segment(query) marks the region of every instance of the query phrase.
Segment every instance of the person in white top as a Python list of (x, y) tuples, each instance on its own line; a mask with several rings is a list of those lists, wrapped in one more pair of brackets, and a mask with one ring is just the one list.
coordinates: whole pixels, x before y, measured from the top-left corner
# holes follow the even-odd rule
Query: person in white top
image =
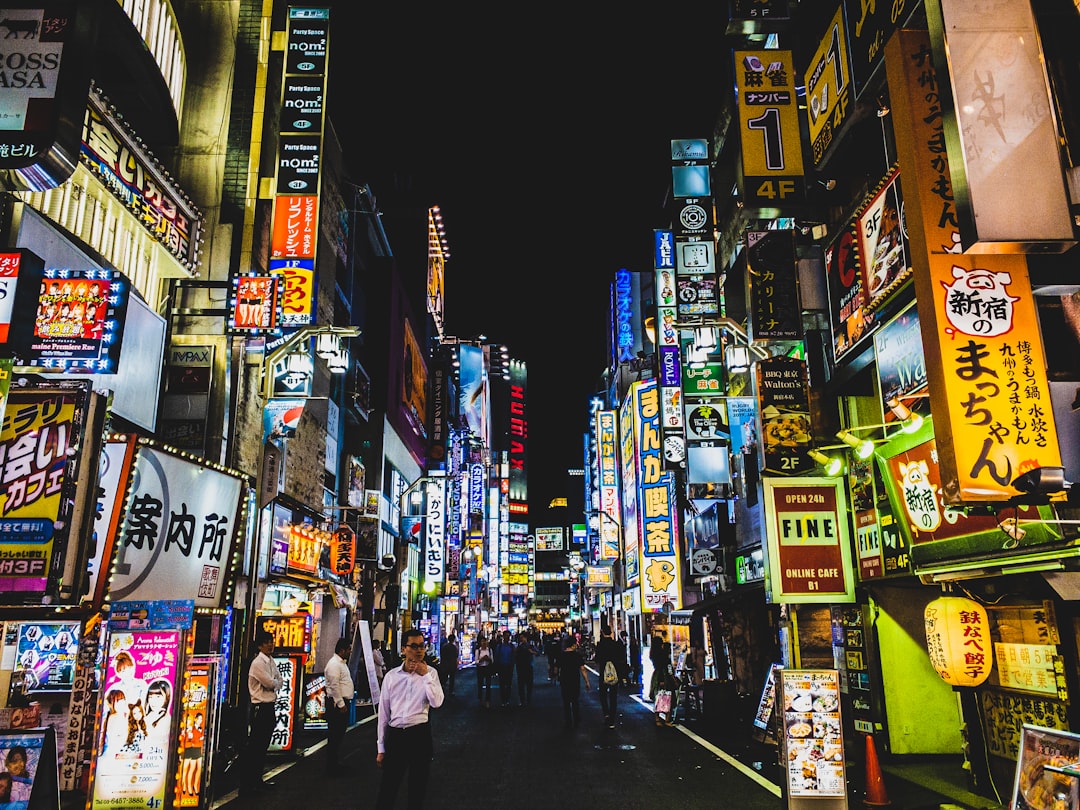
[(277, 694), (282, 684), (282, 677), (272, 657), (275, 645), (274, 637), (269, 631), (263, 630), (256, 634), (255, 642), (259, 652), (251, 662), (248, 673), (248, 685), (252, 713), (245, 757), (245, 766), (241, 771), (240, 793), (246, 795), (269, 787), (262, 779), (266, 753), (270, 744), (276, 720), (275, 705)]
[(437, 670), (427, 665), (424, 659), (426, 645), (422, 631), (414, 628), (404, 632), (403, 664), (387, 672), (384, 678), (378, 714), (377, 765), (383, 770), (375, 810), (392, 810), (402, 779), (409, 775), (408, 808), (421, 808), (426, 794), (433, 750), (428, 709), (440, 707), (445, 699)]
[(326, 681), (325, 710), (328, 727), (326, 772), (328, 776), (344, 775), (339, 757), (340, 746), (346, 731), (349, 703), (353, 700), (355, 687), (347, 664), (351, 649), (351, 642), (345, 638), (340, 638), (336, 644), (335, 653), (325, 667), (324, 676)]

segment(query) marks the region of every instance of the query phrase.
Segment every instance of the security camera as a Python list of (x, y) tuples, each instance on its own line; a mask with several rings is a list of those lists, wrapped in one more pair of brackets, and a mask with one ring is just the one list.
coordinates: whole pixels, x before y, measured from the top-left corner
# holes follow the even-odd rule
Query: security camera
[(1039, 494), (1048, 495), (1066, 490), (1072, 485), (1065, 480), (1065, 471), (1063, 467), (1039, 467), (1020, 475), (1011, 482), (1011, 486), (1019, 492), (1025, 494)]
[(392, 554), (385, 554), (380, 558), (379, 565), (380, 569), (385, 571), (393, 568), (396, 563), (396, 557)]

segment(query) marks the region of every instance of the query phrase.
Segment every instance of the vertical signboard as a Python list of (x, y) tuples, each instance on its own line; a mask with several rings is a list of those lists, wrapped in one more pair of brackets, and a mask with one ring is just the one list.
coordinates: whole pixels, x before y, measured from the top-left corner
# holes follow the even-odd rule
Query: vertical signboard
[(663, 468), (659, 393), (656, 380), (635, 383), (631, 388), (635, 413), (637, 482), (641, 532), (641, 576), (642, 610), (648, 612), (660, 611), (669, 603), (677, 610), (681, 604), (681, 558), (673, 474)]
[(273, 209), (270, 271), (284, 280), (282, 325), (286, 327), (296, 327), (314, 323), (315, 279), (315, 257), (318, 235), (318, 197), (321, 174), (322, 136), (330, 19), (329, 9), (289, 7), (288, 24), (277, 159), (277, 177)]
[(843, 23), (843, 7), (839, 4), (803, 76), (803, 83), (806, 88), (808, 115), (809, 135), (813, 167), (821, 164), (837, 132), (851, 111), (851, 74), (846, 35)]
[(752, 208), (775, 208), (802, 197), (805, 192), (797, 99), (792, 52), (784, 50), (735, 51), (735, 79), (739, 113), (742, 150), (743, 194), (745, 204)]
[(758, 412), (761, 423), (760, 436), (765, 472), (773, 474), (792, 475), (811, 469), (813, 465), (807, 454), (813, 444), (806, 365), (802, 360), (779, 355), (761, 360), (755, 364), (758, 398)]
[(803, 336), (794, 231), (789, 230), (749, 231), (746, 236), (750, 333), (753, 341), (776, 340), (801, 340)]
[(274, 656), (273, 660), (282, 678), (282, 685), (277, 694), (275, 702), (275, 722), (268, 750), (274, 752), (286, 752), (294, 749), (299, 728), (300, 677), (303, 670), (303, 657), (298, 655)]
[(180, 756), (176, 774), (174, 808), (199, 808), (204, 807), (208, 792), (205, 788), (207, 784), (215, 745), (213, 730), (216, 726), (215, 717), (220, 698), (217, 687), (217, 663), (214, 659), (200, 658), (190, 660), (185, 668), (180, 703), (181, 717), (178, 735)]
[(602, 410), (595, 413), (595, 429), (599, 470), (598, 480), (599, 486), (599, 505), (601, 513), (599, 530), (600, 540), (599, 556), (601, 560), (614, 560), (619, 558), (621, 540), (620, 535), (619, 470), (618, 466), (616, 413), (612, 411)]
[(642, 384), (638, 382), (633, 384), (625, 396), (618, 412), (619, 428), (619, 461), (621, 469), (623, 499), (621, 517), (623, 546), (622, 550), (626, 586), (632, 587), (637, 585), (640, 574), (640, 527), (638, 511), (638, 480), (637, 467), (636, 414), (634, 394), (635, 388)]
[(925, 4), (936, 64), (948, 67), (939, 73), (945, 142), (949, 155), (953, 189), (965, 252), (987, 253), (1064, 251), (1075, 243), (1069, 196), (1063, 172), (1060, 135), (1034, 12), (1029, 0), (993, 4), (991, 14), (982, 5), (960, 0), (931, 0)]
[(424, 584), (433, 586), (441, 593), (445, 571), (445, 538), (446, 516), (446, 479), (442, 477), (432, 477), (426, 481), (426, 505), (425, 536), (422, 556), (423, 580)]
[(840, 704), (840, 683), (838, 670), (804, 670), (787, 669), (779, 671), (782, 712), (779, 731), (781, 746), (781, 759), (786, 768), (788, 806), (796, 810), (812, 807), (833, 810), (848, 807), (843, 732)]

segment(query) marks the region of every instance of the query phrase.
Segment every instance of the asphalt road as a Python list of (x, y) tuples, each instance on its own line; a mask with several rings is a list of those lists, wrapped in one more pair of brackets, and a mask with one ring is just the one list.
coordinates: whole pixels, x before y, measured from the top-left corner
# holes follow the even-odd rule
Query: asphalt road
[[(536, 682), (531, 706), (519, 707), (515, 680), (512, 708), (500, 708), (497, 688), (493, 686), (492, 708), (484, 708), (477, 699), (474, 670), (461, 670), (455, 689), (440, 709), (431, 712), (435, 749), (427, 809), (485, 806), (478, 801), (484, 795), (490, 808), (574, 810), (578, 808), (707, 808), (736, 805), (742, 810), (776, 810), (784, 804), (768, 763), (761, 773), (750, 761), (742, 761), (696, 733), (692, 722), (657, 728), (649, 705), (632, 695), (620, 694), (616, 729), (606, 728), (598, 701), (595, 675), (590, 675), (592, 689), (582, 695), (582, 718), (577, 728), (565, 729), (559, 687), (546, 681), (546, 659), (540, 658), (535, 665)], [(380, 773), (375, 764), (376, 730), (370, 707), (358, 707), (357, 723), (347, 732), (342, 752), (348, 774), (334, 780), (324, 777), (324, 732), (305, 733), (306, 748), (299, 756), (269, 761), (267, 777), (275, 786), (256, 800), (241, 799), (227, 784), (216, 785), (214, 806), (238, 810), (249, 804), (263, 810), (294, 810), (305, 807), (366, 808), (373, 805)], [(404, 788), (396, 806), (407, 806)]]

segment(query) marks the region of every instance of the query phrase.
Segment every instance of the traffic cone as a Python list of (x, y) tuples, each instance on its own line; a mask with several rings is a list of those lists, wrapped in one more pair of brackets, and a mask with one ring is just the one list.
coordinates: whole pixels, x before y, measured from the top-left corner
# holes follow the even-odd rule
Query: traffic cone
[(892, 804), (887, 795), (873, 737), (871, 734), (866, 734), (866, 789), (863, 803), (866, 808), (889, 808)]

